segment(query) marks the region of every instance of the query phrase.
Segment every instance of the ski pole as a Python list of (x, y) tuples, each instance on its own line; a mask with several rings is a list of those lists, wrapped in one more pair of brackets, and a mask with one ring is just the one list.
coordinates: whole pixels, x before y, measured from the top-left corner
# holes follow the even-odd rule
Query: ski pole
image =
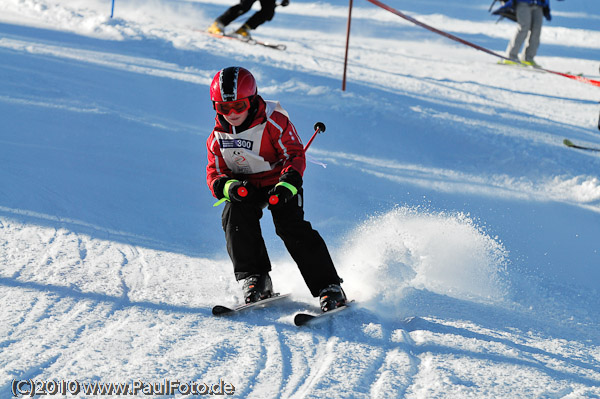
[(324, 124), (321, 122), (317, 122), (314, 126), (315, 131), (314, 133), (307, 144), (304, 148), (305, 153), (306, 152), (318, 133), (325, 132), (326, 128)]
[[(304, 148), (305, 153), (306, 152), (314, 140), (317, 134), (323, 132), (325, 132), (326, 128), (326, 126), (321, 122), (317, 122), (314, 126), (315, 131)], [(279, 199), (278, 195), (271, 195), (268, 201), (270, 205), (274, 205), (278, 204), (279, 200)], [(295, 190), (297, 193), (297, 189), (290, 185), (294, 190), (289, 189), (293, 192)]]

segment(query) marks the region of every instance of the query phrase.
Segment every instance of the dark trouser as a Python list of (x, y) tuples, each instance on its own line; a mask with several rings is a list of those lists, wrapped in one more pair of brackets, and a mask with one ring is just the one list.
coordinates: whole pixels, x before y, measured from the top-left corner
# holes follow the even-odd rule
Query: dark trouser
[[(273, 18), (275, 11), (275, 0), (260, 0), (261, 9), (252, 15), (245, 23), (252, 29), (254, 29), (265, 22), (269, 21)], [(220, 16), (216, 20), (226, 26), (230, 24), (235, 19), (249, 11), (256, 0), (241, 0), (239, 4), (233, 6), (227, 10)]]
[[(325, 243), (319, 233), (313, 229), (310, 223), (304, 220), (304, 212), (302, 206), (302, 188), (298, 194), (288, 203), (271, 211), (277, 235), (282, 239), (288, 251), (296, 263), (312, 295), (317, 297), (320, 290), (331, 284), (340, 284), (340, 280)], [(222, 217), (222, 223), (227, 242), (227, 250), (233, 263), (236, 280), (241, 280), (253, 274), (261, 274), (268, 273), (271, 269), (271, 265), (261, 231), (260, 222), (267, 196), (267, 190), (263, 188), (257, 196), (261, 199), (250, 203), (236, 203), (226, 202)]]

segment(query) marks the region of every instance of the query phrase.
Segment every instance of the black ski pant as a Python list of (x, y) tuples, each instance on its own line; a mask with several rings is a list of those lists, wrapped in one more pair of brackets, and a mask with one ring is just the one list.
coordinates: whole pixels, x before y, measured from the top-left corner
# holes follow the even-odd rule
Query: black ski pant
[[(265, 22), (269, 21), (273, 18), (275, 11), (275, 0), (260, 0), (261, 9), (252, 15), (245, 23), (252, 29), (254, 29)], [(230, 24), (235, 19), (249, 11), (256, 0), (241, 0), (239, 4), (232, 6), (221, 15), (216, 20), (226, 26)]]
[[(271, 210), (272, 217), (277, 235), (282, 239), (288, 251), (296, 263), (312, 295), (316, 297), (322, 289), (331, 284), (340, 284), (340, 280), (326, 245), (319, 233), (313, 229), (310, 223), (304, 220), (304, 213), (302, 203), (303, 192), (301, 188), (297, 194), (288, 203)], [(227, 249), (233, 264), (236, 280), (241, 280), (253, 274), (264, 274), (271, 271), (271, 265), (261, 230), (260, 221), (263, 215), (263, 210), (267, 203), (268, 189), (259, 189), (255, 202), (226, 202), (222, 217), (222, 224), (227, 243)]]

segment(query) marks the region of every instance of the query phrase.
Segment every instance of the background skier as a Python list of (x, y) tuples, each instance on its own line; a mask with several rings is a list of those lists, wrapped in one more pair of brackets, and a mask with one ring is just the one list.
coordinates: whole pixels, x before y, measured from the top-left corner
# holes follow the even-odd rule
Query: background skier
[[(245, 37), (250, 38), (250, 30), (256, 29), (260, 25), (272, 19), (275, 13), (276, 0), (260, 0), (261, 9), (252, 15), (235, 33)], [(219, 34), (224, 34), (224, 28), (237, 18), (249, 11), (256, 0), (240, 0), (240, 3), (231, 7), (218, 17), (208, 29), (208, 33)], [(289, 0), (283, 0), (280, 6), (286, 6), (289, 4)]]
[(525, 39), (529, 37), (521, 61), (526, 64), (532, 66), (539, 66), (534, 59), (539, 48), (541, 32), (544, 17), (549, 21), (551, 20), (550, 7), (550, 0), (510, 0), (503, 6), (492, 14), (500, 15), (513, 14), (518, 25), (517, 31), (509, 43), (506, 52), (506, 56), (511, 60), (502, 60), (498, 63), (505, 64), (512, 64), (520, 62), (518, 56)]

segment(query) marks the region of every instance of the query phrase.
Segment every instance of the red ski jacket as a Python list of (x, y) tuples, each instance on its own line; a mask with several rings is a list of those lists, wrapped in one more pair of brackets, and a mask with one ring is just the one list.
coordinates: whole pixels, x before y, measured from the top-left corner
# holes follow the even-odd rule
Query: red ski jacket
[(215, 127), (207, 140), (207, 148), (208, 164), (206, 169), (208, 186), (213, 194), (217, 198), (213, 190), (213, 183), (219, 178), (225, 176), (242, 181), (247, 180), (256, 187), (263, 187), (278, 184), (280, 175), (292, 169), (303, 175), (306, 165), (304, 149), (302, 142), (289, 118), (288, 114), (277, 102), (265, 101), (257, 95), (258, 107), (253, 120), (245, 130), (237, 132), (235, 127), (222, 123), (217, 115)]

